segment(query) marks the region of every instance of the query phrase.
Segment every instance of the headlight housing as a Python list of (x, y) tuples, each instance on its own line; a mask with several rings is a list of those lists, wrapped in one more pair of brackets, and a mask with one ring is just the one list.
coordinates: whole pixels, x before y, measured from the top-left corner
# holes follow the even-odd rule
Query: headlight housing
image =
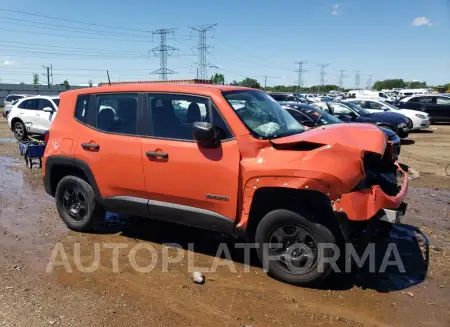
[(425, 119), (428, 117), (422, 114), (415, 114), (415, 116), (421, 119)]

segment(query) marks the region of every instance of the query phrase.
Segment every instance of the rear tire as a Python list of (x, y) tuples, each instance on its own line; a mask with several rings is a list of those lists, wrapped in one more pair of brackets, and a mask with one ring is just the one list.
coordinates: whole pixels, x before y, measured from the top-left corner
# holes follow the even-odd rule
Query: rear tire
[(66, 176), (60, 180), (57, 186), (55, 196), (56, 205), (60, 216), (69, 229), (79, 232), (91, 232), (105, 219), (105, 210), (96, 202), (94, 190), (85, 180), (75, 176)]
[(27, 135), (26, 129), (24, 124), (20, 121), (16, 122), (15, 122), (13, 126), (13, 131), (15, 138), (19, 141), (21, 141), (25, 139)]
[[(255, 240), (258, 244), (258, 255), (267, 273), (276, 279), (291, 284), (306, 286), (314, 286), (320, 284), (332, 271), (333, 265), (325, 259), (333, 257), (335, 251), (329, 247), (321, 248), (319, 244), (331, 244), (337, 247), (337, 236), (335, 236), (330, 227), (323, 223), (330, 217), (317, 217), (303, 209), (301, 214), (289, 210), (279, 209), (270, 212), (262, 219), (258, 226), (256, 231)], [(272, 251), (267, 249), (268, 244), (280, 243), (285, 244), (283, 240), (279, 239), (279, 235), (284, 233), (290, 237), (296, 233), (303, 236), (295, 239), (294, 244), (292, 240), (287, 242), (287, 248), (282, 260), (269, 260), (269, 255), (274, 255)], [(298, 251), (294, 245), (295, 244), (306, 246)], [(283, 253), (284, 249), (279, 249), (277, 253)], [(291, 264), (285, 264), (291, 259)], [(307, 261), (303, 267), (301, 263)], [(275, 238), (279, 242), (273, 242)]]

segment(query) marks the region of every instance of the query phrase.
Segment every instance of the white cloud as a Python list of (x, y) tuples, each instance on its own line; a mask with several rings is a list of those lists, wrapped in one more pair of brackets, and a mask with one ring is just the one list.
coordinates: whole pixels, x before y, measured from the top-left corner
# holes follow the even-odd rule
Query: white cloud
[(432, 24), (430, 20), (428, 18), (424, 17), (417, 17), (412, 21), (412, 25), (415, 26), (432, 26)]
[(331, 14), (333, 15), (337, 15), (339, 14), (339, 10), (338, 12), (340, 6), (339, 2), (338, 4), (336, 4), (332, 6), (332, 10)]
[(14, 63), (14, 61), (8, 60), (4, 60), (4, 65), (13, 65)]

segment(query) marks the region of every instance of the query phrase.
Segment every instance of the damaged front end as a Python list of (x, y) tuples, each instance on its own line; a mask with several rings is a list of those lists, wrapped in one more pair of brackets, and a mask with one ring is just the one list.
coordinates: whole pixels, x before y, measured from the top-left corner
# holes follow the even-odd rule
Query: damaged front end
[(388, 142), (385, 152), (382, 156), (376, 153), (370, 152), (365, 152), (363, 156), (362, 161), (365, 176), (356, 186), (351, 192), (342, 195), (342, 197), (333, 203), (333, 208), (338, 215), (351, 224), (351, 222), (355, 222), (357, 227), (366, 226), (364, 222), (372, 224), (376, 224), (380, 222), (391, 224), (399, 223), (400, 219), (405, 213), (406, 209), (406, 205), (403, 201), (406, 196), (408, 185), (408, 178), (407, 174), (396, 161), (395, 150), (393, 145)]

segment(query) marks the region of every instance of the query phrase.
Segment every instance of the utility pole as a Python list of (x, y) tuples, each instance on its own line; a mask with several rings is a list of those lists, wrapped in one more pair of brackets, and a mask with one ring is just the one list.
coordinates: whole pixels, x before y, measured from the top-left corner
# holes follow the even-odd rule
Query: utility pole
[(267, 85), (267, 77), (269, 76), (263, 76), (264, 78), (264, 89), (266, 89)]
[(356, 71), (355, 78), (355, 89), (359, 89), (360, 87), (360, 71)]
[(298, 64), (298, 69), (293, 71), (298, 73), (298, 91), (301, 91), (303, 87), (303, 72), (307, 72), (307, 71), (303, 69), (303, 65), (309, 62), (307, 61), (300, 61), (295, 63), (296, 64)]
[(340, 70), (339, 83), (339, 87), (341, 92), (343, 89), (343, 81), (346, 76), (344, 74), (346, 70)]
[(48, 87), (49, 89), (52, 83), (53, 85), (53, 80), (52, 65), (48, 66), (43, 66), (44, 69), (46, 69), (46, 73), (43, 73), (44, 76), (46, 76), (48, 85)]
[(325, 77), (326, 73), (325, 72), (325, 68), (329, 66), (329, 64), (322, 64), (318, 65), (321, 67), (320, 77), (320, 81), (319, 92), (317, 93), (320, 93), (320, 88), (324, 86), (325, 81)]
[(198, 56), (198, 62), (197, 64), (199, 69), (199, 73), (197, 78), (204, 80), (209, 79), (207, 69), (209, 65), (207, 61), (207, 57), (208, 49), (213, 48), (206, 43), (207, 35), (208, 31), (214, 31), (214, 27), (218, 24), (207, 24), (205, 25), (199, 25), (191, 27), (191, 33), (194, 31), (199, 33), (199, 38), (197, 47), (192, 48), (194, 54)]
[(152, 36), (159, 35), (160, 39), (160, 45), (150, 50), (155, 56), (160, 58), (160, 68), (150, 73), (153, 74), (159, 74), (160, 80), (167, 81), (167, 75), (176, 73), (176, 72), (167, 68), (167, 57), (172, 55), (178, 49), (167, 45), (167, 35), (172, 35), (172, 37), (177, 29), (175, 28), (170, 28), (168, 29), (160, 29), (152, 31)]
[(369, 91), (372, 87), (372, 79), (373, 75), (369, 75), (367, 83), (367, 88)]

